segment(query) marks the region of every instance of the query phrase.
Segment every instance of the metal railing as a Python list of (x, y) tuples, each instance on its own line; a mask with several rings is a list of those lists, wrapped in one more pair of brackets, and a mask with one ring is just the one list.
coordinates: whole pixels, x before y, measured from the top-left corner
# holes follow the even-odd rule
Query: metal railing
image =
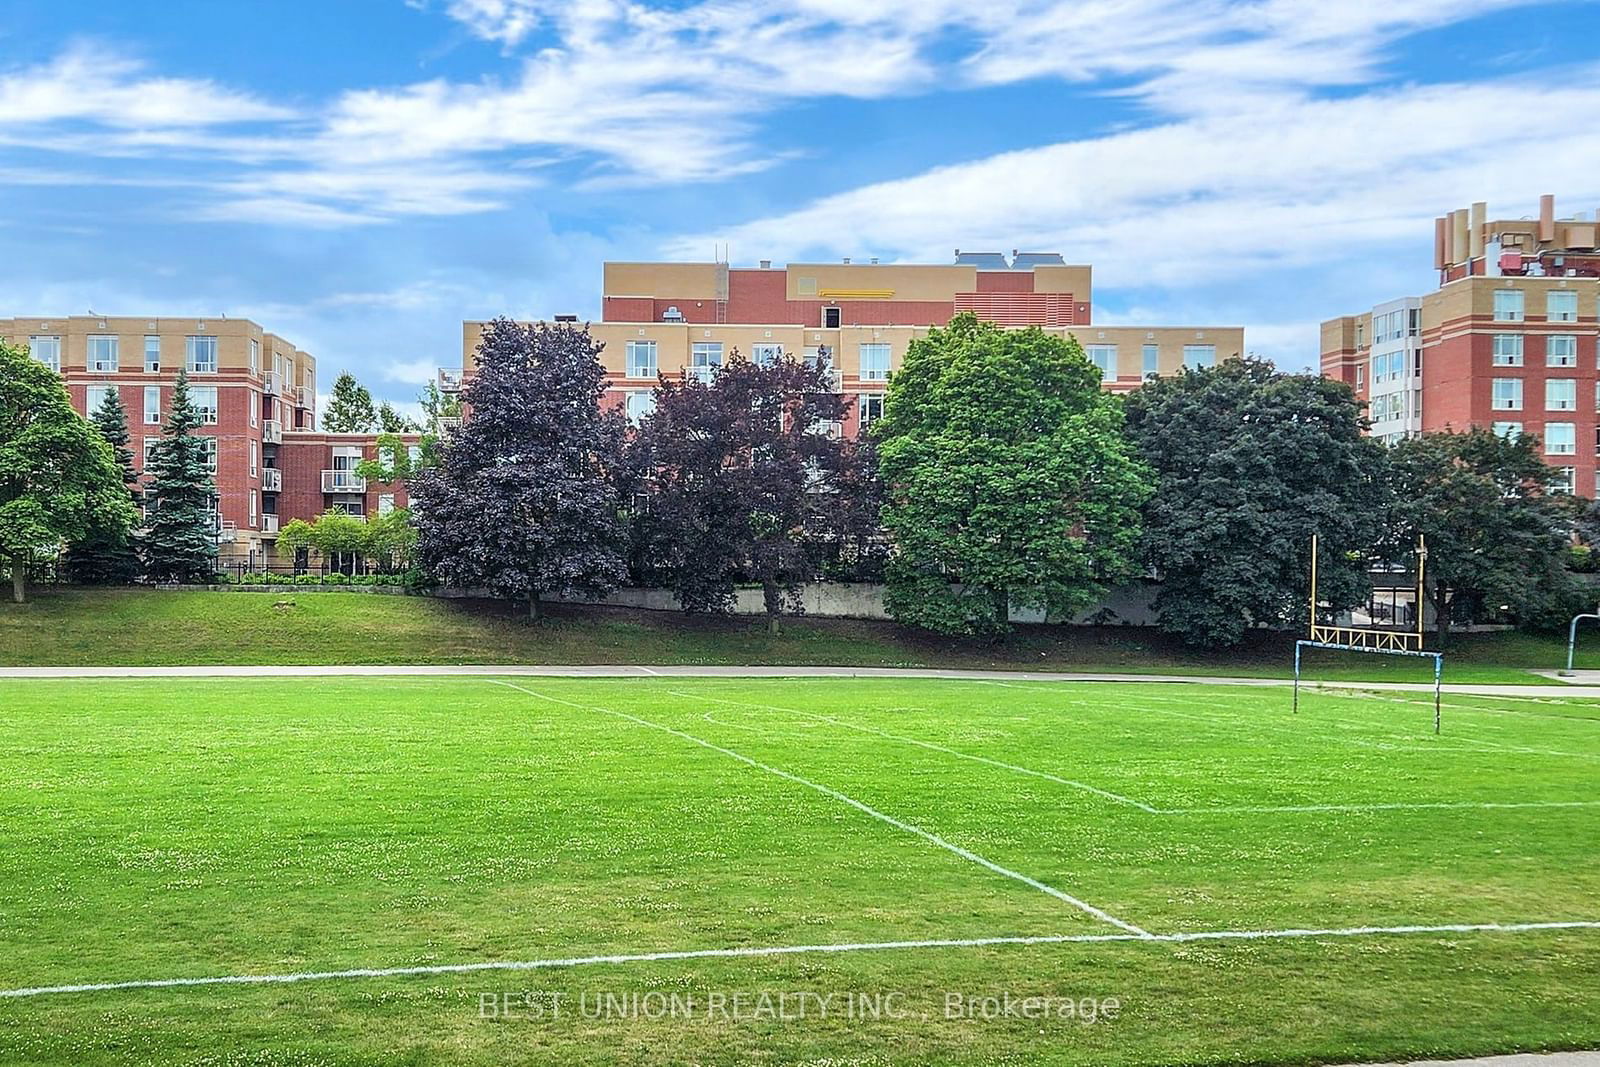
[(321, 480), (323, 493), (365, 492), (366, 488), (366, 479), (352, 470), (323, 470)]
[(264, 374), (263, 379), (263, 391), (266, 395), (273, 396), (278, 395), (281, 389), (281, 379), (279, 374), (274, 371), (269, 371)]
[(282, 472), (279, 468), (265, 467), (260, 471), (262, 484), (261, 488), (265, 492), (281, 492), (282, 486)]
[(441, 368), (437, 371), (438, 387), (441, 392), (449, 394), (458, 393), (463, 389), (463, 372)]
[(264, 514), (261, 516), (262, 532), (265, 535), (276, 535), (279, 530), (279, 517), (275, 514)]
[(283, 440), (283, 431), (281, 421), (268, 419), (263, 421), (262, 427), (263, 431), (263, 442), (267, 444), (281, 444)]

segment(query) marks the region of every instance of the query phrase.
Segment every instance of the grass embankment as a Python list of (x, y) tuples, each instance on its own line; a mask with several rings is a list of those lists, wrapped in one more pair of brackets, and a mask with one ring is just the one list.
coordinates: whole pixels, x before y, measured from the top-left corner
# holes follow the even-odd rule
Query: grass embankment
[[(1291, 668), (1292, 638), (1261, 634), (1230, 653), (1198, 652), (1149, 628), (1023, 626), (1003, 641), (950, 640), (882, 622), (807, 618), (787, 620), (782, 635), (769, 636), (759, 619), (698, 618), (669, 613), (585, 607), (555, 607), (547, 619), (531, 626), (509, 606), (491, 602), (324, 592), (238, 593), (44, 589), (29, 604), (0, 606), (0, 665), (425, 664), (661, 664), (889, 666), (1286, 676)], [(1458, 682), (1541, 681), (1527, 672), (1561, 666), (1565, 644), (1557, 637), (1518, 634), (1456, 635), (1447, 651), (1446, 679)], [(1342, 680), (1431, 681), (1431, 661), (1312, 651), (1306, 655), (1306, 676)], [(1577, 666), (1600, 669), (1600, 645), (1590, 641)]]

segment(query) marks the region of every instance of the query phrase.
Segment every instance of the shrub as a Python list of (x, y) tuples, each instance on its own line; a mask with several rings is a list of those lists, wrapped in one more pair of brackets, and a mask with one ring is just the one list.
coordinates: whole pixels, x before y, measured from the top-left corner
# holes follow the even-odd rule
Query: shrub
[(316, 585), (321, 584), (321, 580), (320, 576), (312, 574), (302, 574), (294, 577), (292, 581), (296, 585)]
[(323, 584), (336, 585), (347, 585), (351, 584), (351, 578), (343, 573), (334, 572), (325, 576), (323, 580)]

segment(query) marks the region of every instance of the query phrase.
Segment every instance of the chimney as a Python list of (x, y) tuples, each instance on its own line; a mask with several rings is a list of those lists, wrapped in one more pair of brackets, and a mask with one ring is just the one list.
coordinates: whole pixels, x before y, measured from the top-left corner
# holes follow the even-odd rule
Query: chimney
[(1457, 263), (1465, 262), (1470, 256), (1468, 239), (1469, 229), (1468, 211), (1464, 209), (1459, 209), (1451, 213), (1453, 234), (1452, 243), (1452, 260)]
[(1450, 265), (1447, 252), (1448, 234), (1448, 225), (1446, 217), (1437, 217), (1435, 221), (1435, 269), (1443, 269)]
[(1541, 242), (1552, 242), (1555, 238), (1555, 199), (1553, 194), (1545, 194), (1540, 197), (1540, 210), (1537, 239)]
[(1473, 259), (1482, 258), (1484, 251), (1484, 229), (1486, 225), (1486, 202), (1480, 201), (1472, 204), (1470, 212), (1469, 252)]

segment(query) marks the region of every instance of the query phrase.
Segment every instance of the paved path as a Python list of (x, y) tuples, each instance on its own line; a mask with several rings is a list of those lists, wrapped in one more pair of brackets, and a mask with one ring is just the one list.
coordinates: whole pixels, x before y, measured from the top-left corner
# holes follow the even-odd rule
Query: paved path
[[(201, 666), (0, 667), (0, 678), (192, 678), (215, 677), (447, 676), (795, 678), (922, 678), (1011, 682), (1091, 682), (1209, 684), (1260, 687), (1286, 687), (1293, 684), (1290, 679), (1249, 677), (906, 668), (782, 666), (582, 665), (215, 665)], [(1600, 672), (1586, 672), (1594, 676), (1593, 684), (1445, 684), (1443, 692), (1462, 695), (1591, 697), (1600, 699)], [(1431, 683), (1302, 681), (1306, 688), (1371, 689), (1433, 693)]]
[[(1411, 1061), (1405, 1065), (1395, 1064), (1366, 1065), (1366, 1067), (1600, 1067), (1600, 1052), (1574, 1052), (1553, 1054), (1526, 1054), (1466, 1060), (1442, 1061), (1437, 1060)], [(1347, 1067), (1361, 1067), (1361, 1065), (1347, 1065)]]

